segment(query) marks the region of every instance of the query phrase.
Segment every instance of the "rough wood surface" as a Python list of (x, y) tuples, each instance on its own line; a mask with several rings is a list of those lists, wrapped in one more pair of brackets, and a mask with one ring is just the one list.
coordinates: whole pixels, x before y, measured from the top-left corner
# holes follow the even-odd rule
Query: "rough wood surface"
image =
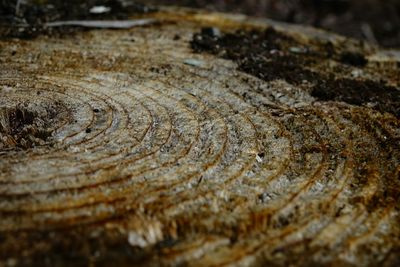
[[(158, 19), (159, 24), (117, 31), (92, 30), (61, 37), (42, 36), (32, 40), (0, 40), (0, 266), (319, 266), (396, 266), (400, 265), (399, 180), (400, 139), (399, 114), (399, 52), (381, 51), (374, 47), (314, 29), (237, 16), (196, 12), (192, 10), (168, 9), (144, 16)], [(333, 56), (307, 62), (307, 71), (327, 76), (324, 87), (316, 87), (320, 80), (299, 82), (297, 75), (306, 75), (305, 70), (283, 65), (295, 79), (279, 71), (276, 79), (245, 67), (246, 57), (238, 56), (227, 46), (223, 52), (219, 50), (225, 43), (216, 29), (202, 27), (217, 27), (223, 34), (240, 29), (255, 34), (269, 28), (296, 41), (296, 47), (277, 47), (268, 53), (296, 54), (296, 58), (302, 58), (302, 46), (322, 51), (333, 48), (334, 54), (358, 53), (367, 59), (360, 66)], [(314, 92), (328, 87), (333, 82), (341, 95), (325, 96)], [(201, 29), (216, 42), (207, 52), (202, 34)], [(353, 88), (361, 100), (357, 101), (340, 89)], [(271, 68), (278, 69), (278, 59)], [(352, 87), (361, 83), (369, 86)]]

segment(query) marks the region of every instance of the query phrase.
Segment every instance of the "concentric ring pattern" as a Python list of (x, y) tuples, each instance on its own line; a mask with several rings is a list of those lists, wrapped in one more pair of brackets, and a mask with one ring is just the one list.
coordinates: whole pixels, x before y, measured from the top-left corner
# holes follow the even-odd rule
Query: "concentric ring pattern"
[[(399, 261), (399, 158), (400, 122), (395, 116), (339, 102), (318, 102), (306, 90), (291, 85), (282, 80), (265, 82), (237, 70), (234, 63), (211, 55), (194, 53), (189, 46), (193, 33), (200, 30), (196, 22), (184, 21), (120, 31), (90, 31), (63, 38), (40, 38), (29, 41), (0, 41), (0, 104), (4, 125), (10, 122), (10, 113), (21, 120), (14, 134), (27, 134), (18, 141), (35, 140), (30, 147), (8, 142), (7, 133), (2, 133), (3, 141), (0, 156), (0, 266), (66, 263), (105, 265), (112, 262), (125, 266), (137, 264), (207, 266), (289, 264), (308, 265), (392, 265)], [(49, 135), (45, 138), (24, 128), (42, 127)], [(33, 118), (26, 122), (27, 113)]]

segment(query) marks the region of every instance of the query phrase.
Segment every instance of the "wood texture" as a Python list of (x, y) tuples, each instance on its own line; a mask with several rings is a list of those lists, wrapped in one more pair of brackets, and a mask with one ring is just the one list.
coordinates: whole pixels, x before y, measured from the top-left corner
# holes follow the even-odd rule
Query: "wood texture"
[(284, 80), (265, 81), (238, 70), (236, 63), (211, 54), (194, 52), (189, 43), (202, 27), (216, 26), (225, 33), (239, 29), (263, 29), (271, 26), (304, 44), (329, 42), (335, 47), (355, 50), (366, 55), (369, 63), (363, 69), (342, 64), (328, 59), (319, 61), (311, 68), (316, 72), (327, 72), (337, 69), (336, 75), (353, 79), (383, 80), (395, 87), (399, 87), (399, 55), (394, 52), (390, 57), (385, 51), (318, 30), (237, 16), (196, 12), (192, 10), (168, 9), (145, 16), (158, 19), (159, 24), (125, 30), (92, 30), (61, 37), (42, 36), (32, 40), (0, 40), (0, 133), (0, 266), (287, 266), (396, 266), (400, 263), (399, 180), (400, 136), (399, 119), (396, 115), (375, 110), (372, 102), (353, 105), (338, 101), (321, 101), (311, 96), (308, 83), (296, 87)]

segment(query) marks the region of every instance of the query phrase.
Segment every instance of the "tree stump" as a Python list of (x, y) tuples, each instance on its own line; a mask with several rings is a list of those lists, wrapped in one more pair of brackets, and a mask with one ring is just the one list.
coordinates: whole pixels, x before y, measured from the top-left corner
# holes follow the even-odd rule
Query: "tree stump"
[(0, 266), (346, 266), (398, 266), (400, 262), (400, 90), (399, 51), (383, 51), (376, 47), (315, 29), (234, 15), (208, 13), (189, 9), (166, 8), (142, 17), (157, 19), (157, 24), (128, 29), (83, 31), (63, 36), (40, 36), (32, 40), (8, 39), (0, 41)]

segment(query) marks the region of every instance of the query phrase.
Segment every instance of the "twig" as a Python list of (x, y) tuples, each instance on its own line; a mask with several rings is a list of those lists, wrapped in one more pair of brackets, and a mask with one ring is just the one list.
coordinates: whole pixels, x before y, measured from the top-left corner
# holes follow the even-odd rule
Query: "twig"
[(49, 27), (73, 26), (87, 27), (92, 28), (107, 28), (124, 29), (138, 26), (142, 26), (152, 24), (158, 21), (154, 19), (138, 19), (134, 20), (81, 20), (59, 21), (50, 22), (43, 25)]

